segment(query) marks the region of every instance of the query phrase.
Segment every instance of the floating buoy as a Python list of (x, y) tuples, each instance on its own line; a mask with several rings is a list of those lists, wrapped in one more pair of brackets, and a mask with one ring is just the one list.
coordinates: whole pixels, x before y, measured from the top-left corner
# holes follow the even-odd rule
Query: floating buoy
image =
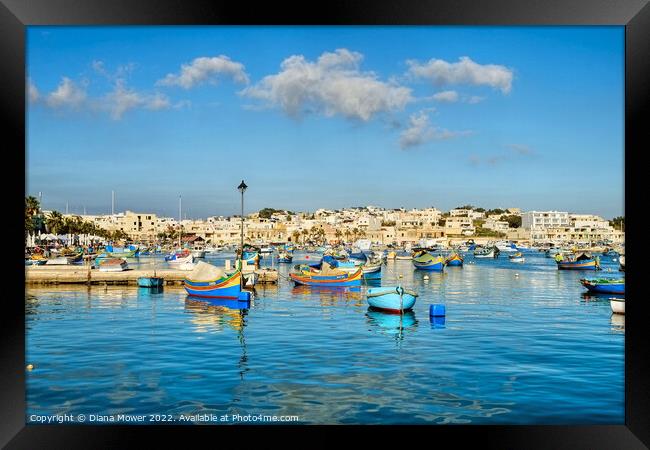
[(519, 274), (517, 273), (515, 273), (515, 277), (519, 277)]
[(430, 307), (430, 317), (444, 317), (446, 314), (446, 309), (444, 304), (431, 304)]
[(403, 275), (401, 273), (398, 277), (401, 279), (402, 277), (403, 279)]
[(26, 367), (27, 370), (30, 371), (35, 367), (31, 364), (28, 364)]
[(428, 275), (424, 275), (423, 279), (425, 280), (429, 280), (429, 276)]

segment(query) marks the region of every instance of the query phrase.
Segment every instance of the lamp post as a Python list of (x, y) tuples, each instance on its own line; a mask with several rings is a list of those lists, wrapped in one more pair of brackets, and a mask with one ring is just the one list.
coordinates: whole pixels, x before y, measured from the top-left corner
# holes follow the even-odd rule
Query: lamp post
[(244, 193), (248, 187), (243, 180), (237, 188), (241, 194), (241, 233), (240, 260), (244, 261), (243, 260), (243, 256), (244, 234)]

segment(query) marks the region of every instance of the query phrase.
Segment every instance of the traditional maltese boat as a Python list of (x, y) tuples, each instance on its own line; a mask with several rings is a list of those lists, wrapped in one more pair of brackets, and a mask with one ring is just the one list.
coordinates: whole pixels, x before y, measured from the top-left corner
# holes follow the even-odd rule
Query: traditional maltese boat
[(240, 271), (236, 271), (231, 275), (227, 275), (220, 269), (210, 264), (203, 262), (199, 262), (188, 276), (184, 280), (184, 287), (188, 294), (195, 297), (220, 298), (239, 299), (241, 291), (242, 275)]
[(441, 256), (435, 256), (430, 253), (426, 252), (420, 252), (415, 254), (412, 261), (415, 268), (420, 270), (441, 271), (444, 269), (444, 265), (445, 261)]
[(278, 259), (278, 263), (291, 263), (293, 259), (293, 258), (292, 254), (288, 251), (284, 251), (279, 253)]
[(586, 278), (580, 280), (580, 283), (590, 291), (594, 293), (611, 294), (625, 294), (625, 279), (603, 278)]
[(395, 287), (381, 287), (368, 289), (367, 296), (367, 302), (372, 308), (390, 312), (399, 313), (411, 310), (415, 304), (418, 294), (411, 290), (405, 289), (400, 286)]
[(559, 270), (596, 270), (599, 266), (594, 258), (592, 258), (590, 254), (583, 252), (576, 254), (571, 254), (565, 255), (561, 260), (559, 255), (556, 261)]
[(477, 258), (494, 258), (498, 257), (499, 251), (499, 249), (495, 247), (487, 247), (483, 248), (476, 248), (474, 251), (474, 257)]
[(351, 273), (334, 268), (332, 268), (327, 264), (323, 264), (322, 270), (319, 270), (313, 267), (303, 265), (296, 267), (296, 271), (289, 274), (290, 278), (297, 284), (312, 286), (339, 287), (360, 286), (363, 273), (360, 266), (355, 272)]
[(464, 261), (462, 257), (459, 253), (455, 252), (452, 252), (445, 260), (445, 264), (448, 266), (462, 266)]

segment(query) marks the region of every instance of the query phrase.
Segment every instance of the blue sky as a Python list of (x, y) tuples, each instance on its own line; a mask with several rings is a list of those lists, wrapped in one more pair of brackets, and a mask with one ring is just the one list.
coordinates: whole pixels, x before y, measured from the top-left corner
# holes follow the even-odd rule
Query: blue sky
[(246, 211), (270, 207), (302, 211), (364, 205), (407, 208), (433, 206), (445, 210), (467, 203), (485, 207), (519, 207), (525, 210), (558, 209), (613, 217), (624, 213), (624, 27), (29, 27), (27, 33), (27, 194), (43, 195), (43, 208), (71, 212), (110, 213), (112, 189), (116, 192), (116, 208), (178, 216), (178, 196), (183, 196), (183, 214), (189, 217), (236, 214), (240, 206), (236, 187), (243, 178), (250, 187), (246, 194)]

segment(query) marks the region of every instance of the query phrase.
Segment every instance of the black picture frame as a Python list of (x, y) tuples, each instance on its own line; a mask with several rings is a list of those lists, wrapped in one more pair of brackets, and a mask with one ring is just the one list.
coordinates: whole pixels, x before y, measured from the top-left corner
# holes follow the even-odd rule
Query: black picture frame
[(446, 441), (462, 446), (470, 438), (483, 448), (630, 448), (645, 448), (650, 445), (649, 387), (647, 313), (638, 277), (642, 244), (640, 212), (633, 210), (634, 198), (647, 190), (636, 180), (643, 180), (644, 165), (635, 161), (648, 147), (648, 131), (643, 119), (648, 109), (650, 70), (650, 7), (647, 0), (547, 1), (497, 0), (482, 2), (468, 0), (420, 1), (411, 3), (370, 0), (346, 1), (338, 0), (317, 4), (305, 4), (265, 2), (254, 6), (245, 3), (204, 1), (48, 0), (0, 0), (0, 59), (3, 63), (0, 86), (3, 138), (15, 145), (5, 147), (5, 174), (20, 181), (5, 182), (5, 188), (19, 191), (25, 166), (25, 27), (31, 25), (161, 25), (204, 24), (443, 25), (624, 25), (626, 49), (625, 104), (625, 207), (628, 217), (626, 232), (632, 245), (628, 247), (627, 297), (632, 298), (627, 310), (625, 356), (625, 425), (599, 426), (473, 426), (363, 427), (354, 426), (332, 427), (203, 427), (25, 425), (25, 358), (24, 291), (16, 281), (24, 277), (24, 266), (20, 263), (24, 250), (20, 237), (24, 224), (21, 219), (24, 190), (5, 197), (11, 206), (5, 209), (12, 225), (7, 233), (6, 245), (7, 259), (16, 262), (4, 268), (7, 285), (13, 287), (3, 298), (0, 331), (1, 365), (0, 445), (10, 448), (128, 448), (135, 437), (166, 441), (177, 434), (192, 435), (192, 441), (227, 434), (243, 442), (251, 435), (272, 434), (278, 443), (288, 439), (299, 442), (338, 443), (341, 436), (361, 431), (380, 440), (396, 435), (399, 441), (420, 437), (436, 446)]

